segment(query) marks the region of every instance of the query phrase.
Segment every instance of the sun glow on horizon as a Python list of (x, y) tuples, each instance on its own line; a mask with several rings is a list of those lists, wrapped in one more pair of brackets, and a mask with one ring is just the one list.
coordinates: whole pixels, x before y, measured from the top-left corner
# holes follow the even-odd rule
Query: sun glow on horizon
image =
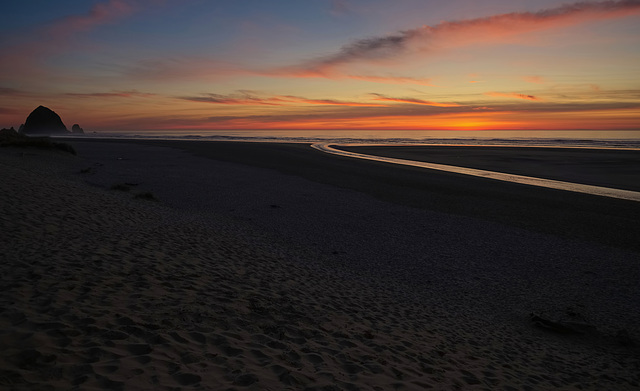
[[(495, 129), (636, 129), (640, 128), (640, 2), (631, 1), (592, 1), (567, 4), (562, 0), (543, 0), (523, 8), (505, 0), (498, 0), (490, 9), (467, 0), (435, 11), (433, 5), (399, 0), (392, 10), (384, 0), (368, 0), (366, 13), (356, 0), (338, 16), (321, 3), (270, 4), (255, 5), (262, 18), (255, 18), (241, 3), (187, 5), (177, 2), (158, 3), (141, 0), (130, 6), (127, 0), (99, 0), (92, 6), (64, 0), (57, 3), (56, 16), (38, 15), (35, 19), (23, 3), (11, 4), (7, 31), (20, 31), (0, 41), (0, 127), (19, 126), (37, 105), (51, 107), (66, 121), (94, 131), (159, 129), (418, 129), (480, 130)], [(176, 29), (169, 34), (164, 20), (171, 16)]]

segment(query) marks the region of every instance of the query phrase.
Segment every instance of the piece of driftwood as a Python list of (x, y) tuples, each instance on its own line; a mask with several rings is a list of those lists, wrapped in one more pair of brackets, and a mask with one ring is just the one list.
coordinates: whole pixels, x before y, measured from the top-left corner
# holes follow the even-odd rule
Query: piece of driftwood
[(596, 332), (595, 326), (581, 322), (577, 322), (557, 321), (545, 318), (542, 316), (532, 313), (530, 316), (530, 320), (535, 326), (554, 332), (562, 334), (584, 334)]

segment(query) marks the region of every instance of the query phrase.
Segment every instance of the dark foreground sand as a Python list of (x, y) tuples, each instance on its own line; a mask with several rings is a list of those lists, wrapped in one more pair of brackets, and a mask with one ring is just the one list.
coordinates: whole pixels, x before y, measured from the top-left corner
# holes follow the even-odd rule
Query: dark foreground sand
[[(302, 145), (227, 143), (137, 143), (73, 141), (78, 157), (51, 151), (0, 149), (0, 229), (3, 234), (0, 291), (0, 389), (253, 389), (257, 390), (306, 389), (506, 389), (637, 389), (640, 385), (640, 253), (637, 244), (640, 208), (636, 203), (509, 184), (329, 156)], [(530, 322), (530, 313), (558, 322), (545, 329)], [(151, 192), (157, 200), (133, 198), (141, 192)]]

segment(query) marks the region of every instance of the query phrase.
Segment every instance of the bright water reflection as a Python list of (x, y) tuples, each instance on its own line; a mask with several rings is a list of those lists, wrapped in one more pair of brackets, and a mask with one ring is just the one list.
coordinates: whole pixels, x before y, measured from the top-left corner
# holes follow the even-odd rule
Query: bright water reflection
[(640, 192), (573, 183), (519, 175), (455, 166), (424, 162), (377, 156), (345, 151), (337, 149), (327, 143), (316, 143), (311, 146), (320, 151), (336, 155), (369, 160), (403, 165), (449, 172), (503, 181), (549, 188), (595, 195), (628, 200), (640, 202)]

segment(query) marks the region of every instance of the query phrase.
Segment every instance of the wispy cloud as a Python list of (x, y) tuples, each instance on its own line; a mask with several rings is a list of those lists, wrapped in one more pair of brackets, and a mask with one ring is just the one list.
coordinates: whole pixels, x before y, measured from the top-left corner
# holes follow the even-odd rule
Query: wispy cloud
[(282, 67), (275, 69), (264, 71), (258, 71), (255, 73), (267, 76), (301, 78), (315, 78), (346, 79), (357, 80), (388, 84), (408, 84), (429, 86), (433, 86), (431, 79), (427, 78), (419, 78), (399, 76), (389, 75), (361, 75), (349, 73), (329, 72), (325, 69), (298, 67), (300, 66), (294, 66), (290, 67)]
[(173, 80), (216, 80), (236, 76), (247, 76), (259, 74), (258, 72), (246, 69), (241, 65), (213, 59), (201, 57), (169, 57), (160, 59), (138, 61), (132, 65), (126, 65), (120, 68), (120, 72), (126, 77), (137, 80), (156, 80), (160, 81)]
[(542, 100), (539, 97), (532, 95), (518, 93), (512, 92), (508, 93), (496, 92), (487, 92), (483, 94), (487, 96), (498, 97), (511, 98), (522, 99), (527, 100), (538, 101)]
[(13, 115), (19, 113), (19, 111), (12, 108), (10, 108), (0, 107), (0, 115)]
[(350, 79), (368, 81), (380, 83), (395, 84), (411, 84), (429, 86), (433, 86), (431, 80), (427, 78), (417, 78), (397, 76), (385, 76), (363, 75), (346, 75), (345, 77)]
[[(41, 63), (40, 59), (53, 54), (57, 54), (73, 46), (73, 41), (76, 37), (101, 25), (114, 22), (131, 15), (143, 1), (139, 0), (134, 5), (132, 0), (108, 0), (95, 3), (87, 12), (75, 14), (60, 18), (42, 26), (35, 27), (32, 31), (16, 36), (12, 40), (8, 40), (8, 45), (2, 48), (0, 55), (0, 72), (15, 75), (24, 75), (38, 72)], [(17, 57), (21, 61), (14, 61)]]
[[(307, 127), (329, 128), (344, 127), (344, 124), (351, 124), (355, 129), (366, 123), (365, 128), (370, 127), (374, 128), (397, 127), (398, 123), (414, 123), (416, 128), (428, 128), (432, 125), (428, 119), (437, 119), (445, 116), (454, 123), (468, 116), (482, 116), (488, 118), (517, 118), (523, 115), (540, 114), (546, 116), (555, 116), (572, 113), (614, 112), (636, 110), (640, 108), (637, 103), (611, 103), (607, 104), (595, 103), (584, 103), (552, 104), (542, 103), (534, 105), (523, 103), (497, 104), (489, 107), (477, 106), (468, 106), (449, 108), (423, 106), (419, 107), (412, 107), (405, 105), (392, 105), (381, 108), (357, 107), (323, 111), (311, 111), (300, 113), (284, 111), (258, 115), (225, 115), (209, 117), (205, 119), (216, 123), (218, 128), (233, 127), (253, 128), (257, 127), (272, 128), (276, 129), (289, 124), (296, 128), (300, 126)], [(383, 122), (390, 124), (385, 126)]]
[(17, 89), (5, 87), (0, 87), (0, 96), (18, 96), (26, 94), (24, 93), (26, 92)]
[(461, 105), (454, 103), (446, 103), (436, 102), (424, 100), (413, 98), (402, 98), (390, 97), (380, 94), (376, 93), (372, 93), (372, 94), (374, 100), (404, 103), (422, 105), (437, 107), (460, 107)]
[(72, 97), (91, 98), (123, 98), (144, 97), (144, 98), (156, 96), (158, 94), (152, 93), (148, 93), (140, 92), (136, 90), (131, 90), (127, 91), (100, 92), (86, 93), (67, 93), (64, 95)]
[(261, 97), (246, 91), (239, 91), (238, 93), (226, 95), (211, 93), (202, 94), (198, 96), (179, 97), (180, 99), (197, 102), (230, 105), (258, 105), (279, 106), (300, 104), (361, 107), (382, 107), (387, 105), (363, 102), (343, 101), (328, 99), (312, 99), (298, 96), (286, 95), (281, 95)]
[[(228, 111), (221, 107), (211, 110), (207, 106), (195, 107), (189, 110), (158, 112), (144, 110), (135, 114), (107, 116), (100, 120), (101, 125), (96, 130), (117, 128), (124, 129), (258, 129), (298, 129), (302, 128), (315, 129), (362, 129), (387, 128), (443, 129), (470, 118), (500, 121), (505, 120), (507, 124), (501, 128), (508, 128), (516, 122), (524, 127), (535, 128), (541, 125), (548, 126), (550, 120), (554, 125), (565, 118), (608, 118), (624, 116), (635, 118), (640, 106), (637, 99), (626, 102), (616, 100), (595, 102), (591, 100), (573, 101), (562, 103), (543, 101), (534, 103), (519, 99), (508, 100), (498, 100), (494, 102), (476, 101), (460, 107), (438, 107), (423, 105), (401, 104), (390, 104), (379, 107), (349, 107), (345, 105), (308, 105), (302, 111), (293, 103), (284, 104), (279, 106), (260, 106), (268, 110), (261, 110), (257, 107), (252, 110), (236, 110), (230, 106)], [(612, 96), (622, 95), (631, 97), (640, 95), (637, 90), (618, 91)], [(117, 112), (126, 111), (126, 100)], [(27, 113), (21, 112), (20, 117), (15, 123), (19, 123)], [(258, 92), (247, 92), (257, 96)], [(212, 112), (220, 114), (212, 116)]]
[(249, 95), (250, 94), (241, 94), (227, 95), (212, 93), (206, 93), (198, 96), (187, 96), (179, 97), (179, 99), (196, 102), (229, 105), (259, 105), (280, 106), (286, 103), (284, 100), (272, 97), (263, 98)]
[(428, 54), (440, 49), (482, 43), (504, 42), (524, 33), (574, 25), (591, 21), (622, 17), (640, 13), (640, 0), (623, 0), (621, 1), (580, 2), (534, 12), (517, 12), (501, 14), (486, 17), (442, 22), (434, 26), (424, 26), (399, 32), (391, 35), (361, 39), (344, 46), (335, 54), (318, 58), (287, 69), (290, 74), (295, 74), (296, 68), (299, 74), (315, 74), (316, 76), (331, 77), (345, 73), (342, 68), (353, 63), (384, 63), (391, 62), (410, 54)]
[(112, 22), (121, 18), (128, 16), (134, 12), (134, 7), (130, 1), (120, 0), (109, 0), (94, 4), (87, 13), (75, 15), (71, 15), (56, 21), (44, 29), (46, 33), (55, 40), (65, 39), (76, 33), (90, 30), (97, 26)]
[[(20, 36), (20, 41), (19, 46), (13, 49), (32, 54), (57, 52), (66, 47), (76, 34), (89, 31), (98, 26), (117, 21), (133, 14), (136, 8), (131, 1), (121, 0), (109, 0), (95, 3), (87, 12), (83, 13), (75, 14), (60, 18), (42, 26), (38, 26), (30, 33), (26, 36)], [(26, 39), (31, 42), (25, 42)]]
[(373, 103), (361, 102), (342, 101), (330, 99), (312, 99), (295, 96), (283, 96), (279, 98), (290, 100), (288, 101), (294, 102), (318, 105), (346, 106), (355, 107), (384, 107), (387, 105)]

